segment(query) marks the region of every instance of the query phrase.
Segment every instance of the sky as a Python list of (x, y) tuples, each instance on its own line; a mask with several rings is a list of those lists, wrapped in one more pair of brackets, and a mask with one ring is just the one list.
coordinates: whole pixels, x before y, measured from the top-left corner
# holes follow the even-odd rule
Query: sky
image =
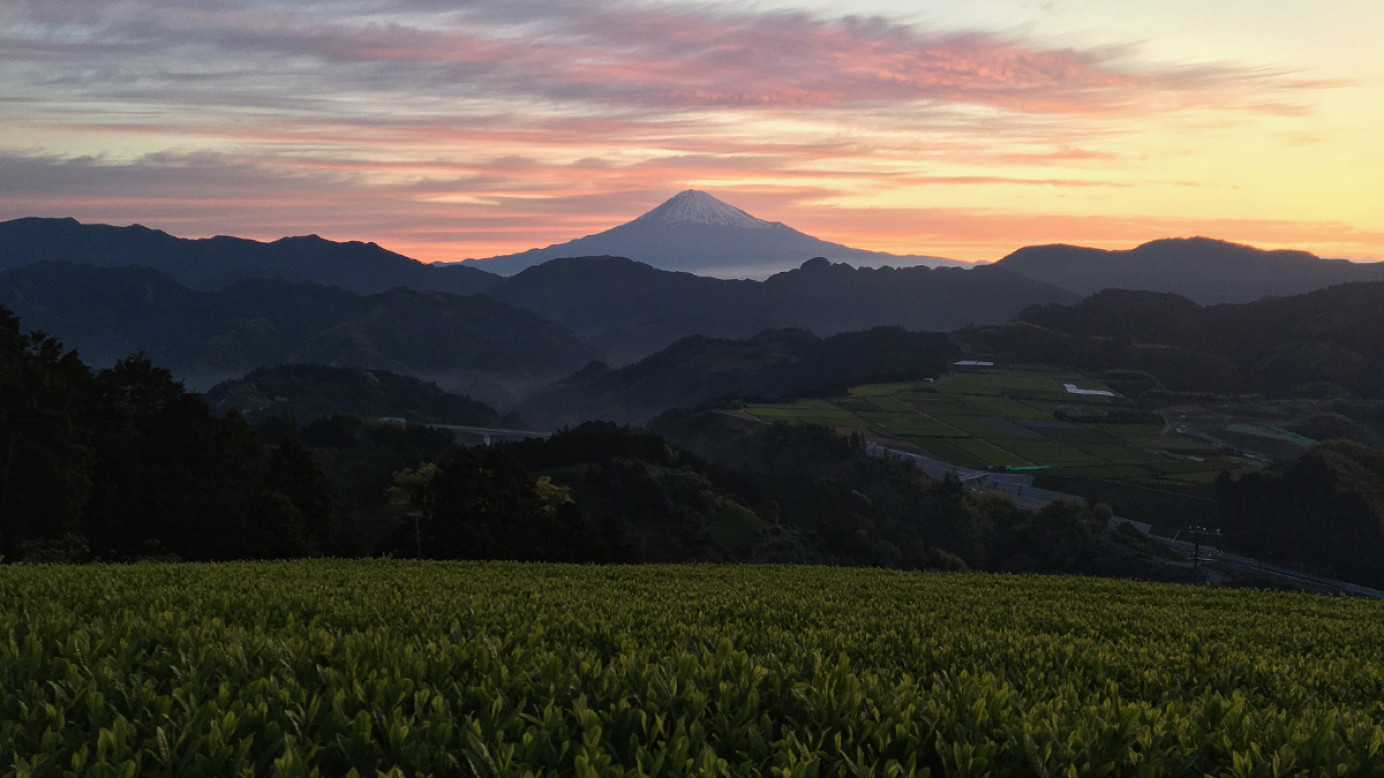
[(528, 0), (7, 0), (0, 8), (0, 219), (47, 215), (120, 225), (138, 223), (189, 238), (225, 234), (264, 239), (303, 234), (373, 242), (427, 262), (486, 257), (562, 242), (626, 222), (686, 188), (702, 189), (761, 218), (857, 248), (991, 262), (1024, 245), (1058, 242), (1120, 249), (1158, 238), (1196, 235), (1360, 260), (1384, 259), (1384, 61), (1378, 52), (1384, 9), (1380, 0), (1154, 0), (1122, 4), (1104, 0), (853, 0), (849, 16), (838, 1), (776, 0), (754, 3)]

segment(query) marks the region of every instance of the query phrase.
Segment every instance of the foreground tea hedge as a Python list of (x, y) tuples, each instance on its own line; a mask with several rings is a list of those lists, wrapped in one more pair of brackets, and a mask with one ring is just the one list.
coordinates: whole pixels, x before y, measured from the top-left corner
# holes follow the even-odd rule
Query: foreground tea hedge
[(502, 564), (326, 561), (260, 564), (0, 568), (0, 773), (37, 776), (406, 775), (1384, 775), (1384, 605), (1362, 601), (1061, 578), (920, 574), (865, 570), (734, 567), (575, 567)]

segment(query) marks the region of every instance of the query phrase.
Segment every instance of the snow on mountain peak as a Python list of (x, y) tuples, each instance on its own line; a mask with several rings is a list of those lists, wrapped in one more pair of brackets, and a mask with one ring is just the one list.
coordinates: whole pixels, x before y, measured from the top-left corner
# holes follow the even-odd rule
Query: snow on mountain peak
[(670, 224), (702, 224), (724, 226), (758, 228), (769, 227), (772, 223), (754, 217), (742, 210), (725, 203), (702, 191), (689, 189), (682, 192), (640, 217), (636, 221), (657, 221)]

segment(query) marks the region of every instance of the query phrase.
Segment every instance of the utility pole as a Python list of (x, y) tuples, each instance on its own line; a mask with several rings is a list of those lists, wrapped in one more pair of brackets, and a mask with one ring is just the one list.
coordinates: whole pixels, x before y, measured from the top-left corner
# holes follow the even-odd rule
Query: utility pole
[(1199, 570), (1201, 560), (1200, 551), (1203, 536), (1215, 538), (1218, 550), (1221, 543), (1221, 530), (1210, 530), (1203, 526), (1194, 525), (1188, 527), (1185, 531), (1192, 536), (1194, 545), (1192, 576), (1193, 584), (1201, 582)]

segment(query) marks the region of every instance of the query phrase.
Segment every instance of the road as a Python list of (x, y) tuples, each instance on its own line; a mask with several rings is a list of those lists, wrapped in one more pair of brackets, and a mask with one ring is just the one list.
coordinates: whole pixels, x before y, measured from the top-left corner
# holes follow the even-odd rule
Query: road
[(1017, 473), (995, 472), (965, 467), (919, 454), (889, 447), (873, 442), (866, 442), (866, 454), (880, 458), (910, 461), (932, 477), (942, 479), (954, 475), (966, 489), (973, 491), (996, 491), (1011, 495), (1019, 506), (1027, 508), (1039, 508), (1059, 499), (1084, 504), (1085, 498), (1081, 496), (1042, 489), (1033, 486), (1033, 476)]
[[(1190, 561), (1196, 553), (1200, 556), (1205, 580), (1215, 582), (1254, 577), (1277, 579), (1311, 591), (1337, 593), (1371, 599), (1384, 599), (1384, 592), (1338, 580), (1310, 574), (1259, 560), (1223, 552), (1205, 544), (1198, 547), (1193, 543), (1152, 534), (1147, 525), (1112, 516), (1111, 521), (1128, 523), (1150, 538), (1167, 546)], [(1033, 476), (1013, 473), (999, 473), (969, 468), (918, 454), (888, 447), (874, 442), (866, 442), (866, 454), (880, 458), (911, 461), (934, 478), (956, 477), (967, 489), (975, 491), (997, 491), (1010, 494), (1021, 507), (1038, 508), (1060, 499), (1085, 503), (1084, 497), (1032, 487)]]
[(383, 417), (378, 419), (382, 422), (398, 424), (416, 424), (427, 427), (480, 436), (486, 446), (490, 446), (492, 439), (513, 440), (539, 438), (546, 439), (553, 433), (521, 430), (460, 425), (436, 424), (413, 422), (397, 417)]

